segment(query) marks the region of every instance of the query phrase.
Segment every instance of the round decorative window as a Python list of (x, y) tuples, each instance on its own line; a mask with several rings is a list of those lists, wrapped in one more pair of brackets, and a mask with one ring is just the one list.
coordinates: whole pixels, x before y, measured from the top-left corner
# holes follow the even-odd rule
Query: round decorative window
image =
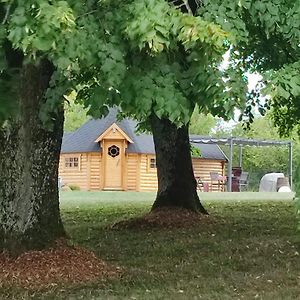
[(115, 146), (117, 145), (113, 145), (109, 147), (108, 150), (108, 155), (112, 156), (110, 157), (115, 157), (119, 155), (120, 154), (120, 150), (119, 147)]

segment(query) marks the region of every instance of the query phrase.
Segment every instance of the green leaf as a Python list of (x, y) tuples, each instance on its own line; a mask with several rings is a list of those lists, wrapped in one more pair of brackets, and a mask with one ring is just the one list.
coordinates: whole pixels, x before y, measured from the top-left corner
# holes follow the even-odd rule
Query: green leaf
[(46, 38), (35, 38), (37, 39), (33, 39), (32, 46), (32, 47), (37, 49), (41, 51), (47, 51), (51, 49), (52, 48), (53, 40), (50, 40)]

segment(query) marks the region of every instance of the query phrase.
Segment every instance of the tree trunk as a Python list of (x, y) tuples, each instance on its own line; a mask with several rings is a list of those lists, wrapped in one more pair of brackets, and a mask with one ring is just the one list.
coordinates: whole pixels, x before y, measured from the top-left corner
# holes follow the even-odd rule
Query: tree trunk
[(160, 119), (155, 115), (153, 114), (150, 119), (153, 136), (154, 140), (156, 155), (158, 182), (158, 190), (156, 199), (152, 207), (152, 210), (164, 207), (176, 207), (185, 208), (197, 212), (207, 214), (207, 212), (202, 205), (197, 193), (197, 185), (194, 176), (190, 151), (190, 145), (188, 131), (188, 126), (185, 126), (178, 128), (167, 119)]
[(53, 128), (45, 130), (39, 115), (41, 107), (45, 101), (44, 96), (54, 70), (52, 65), (48, 61), (42, 60), (37, 67), (31, 64), (23, 66), (21, 71), (19, 105), (18, 117), (0, 130), (0, 222), (0, 249), (8, 251), (14, 255), (30, 249), (43, 249), (55, 240), (65, 235), (59, 212), (58, 175), (59, 156), (63, 131), (63, 106), (51, 116)]

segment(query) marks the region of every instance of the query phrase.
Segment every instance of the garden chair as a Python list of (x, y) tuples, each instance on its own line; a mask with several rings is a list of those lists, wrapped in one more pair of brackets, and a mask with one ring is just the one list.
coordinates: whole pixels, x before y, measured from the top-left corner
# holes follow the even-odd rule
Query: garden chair
[(218, 191), (225, 191), (226, 180), (226, 176), (223, 176), (216, 172), (210, 172), (211, 184), (210, 189), (211, 191), (215, 190), (212, 188), (215, 186), (217, 186)]
[(244, 172), (242, 171), (240, 176), (239, 179), (239, 191), (242, 191), (243, 189), (247, 189), (248, 185), (248, 177), (249, 173), (248, 172)]
[(205, 182), (200, 178), (202, 177), (195, 177), (197, 184), (197, 189), (199, 189), (201, 191), (205, 192), (209, 192), (209, 183)]

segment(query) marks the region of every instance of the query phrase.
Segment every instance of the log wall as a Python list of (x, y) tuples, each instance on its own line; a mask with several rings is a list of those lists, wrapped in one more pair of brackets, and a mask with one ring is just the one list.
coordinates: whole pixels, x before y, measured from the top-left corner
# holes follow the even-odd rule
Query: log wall
[(140, 191), (157, 191), (158, 186), (157, 175), (157, 170), (155, 166), (155, 168), (151, 168), (150, 163), (151, 159), (155, 159), (155, 155), (148, 155), (142, 154), (140, 158)]
[(219, 174), (225, 176), (224, 161), (216, 160), (211, 160), (200, 158), (194, 158), (192, 159), (194, 172), (195, 177), (200, 177), (202, 181), (203, 182), (207, 182), (209, 185), (210, 191), (218, 191), (219, 187), (216, 183), (211, 181), (210, 172), (215, 172)]
[(139, 156), (141, 155), (130, 153), (126, 155), (127, 167), (127, 176), (126, 189), (132, 191), (138, 191), (139, 189)]
[(102, 189), (103, 184), (103, 180), (101, 170), (102, 157), (101, 153), (89, 153), (90, 167), (90, 173), (88, 177), (89, 181), (89, 186), (90, 186), (89, 190), (98, 190)]
[[(96, 153), (79, 153), (61, 154), (60, 158), (59, 171), (59, 175), (62, 179), (64, 184), (71, 186), (78, 186), (82, 190), (97, 190), (101, 189), (100, 171), (101, 167), (101, 153), (94, 152)], [(65, 162), (65, 158), (78, 158), (78, 167), (66, 167)]]
[[(78, 186), (82, 190), (102, 190), (104, 181), (102, 177), (104, 176), (102, 162), (102, 154), (97, 152), (93, 153), (83, 153), (61, 154), (59, 169), (59, 175), (65, 184)], [(123, 168), (124, 176), (124, 190), (135, 191), (156, 191), (158, 186), (157, 179), (157, 169), (150, 166), (151, 159), (155, 159), (155, 155), (138, 154), (132, 153), (127, 153), (126, 158), (125, 167)], [(193, 166), (195, 177), (201, 177), (202, 181), (208, 183), (212, 191), (217, 191), (219, 187), (215, 184), (211, 186), (210, 172), (216, 172), (224, 176), (224, 161), (193, 158)], [(79, 161), (79, 165), (78, 168), (65, 167), (65, 158), (69, 158), (71, 157), (78, 157)]]

